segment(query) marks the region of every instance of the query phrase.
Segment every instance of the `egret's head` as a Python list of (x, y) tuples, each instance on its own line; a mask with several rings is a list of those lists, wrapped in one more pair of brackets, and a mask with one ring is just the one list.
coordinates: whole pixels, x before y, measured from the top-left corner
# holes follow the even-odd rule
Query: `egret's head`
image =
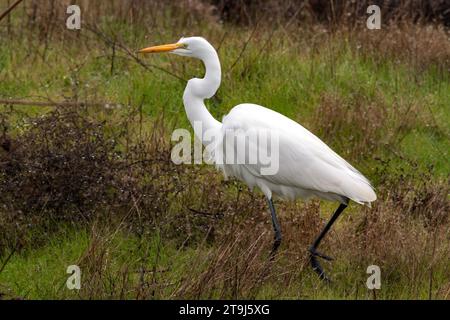
[(216, 52), (212, 46), (208, 41), (201, 37), (189, 37), (187, 38), (181, 38), (178, 42), (170, 44), (155, 46), (150, 47), (139, 50), (139, 53), (149, 53), (168, 52), (179, 55), (203, 59), (207, 53), (212, 52)]

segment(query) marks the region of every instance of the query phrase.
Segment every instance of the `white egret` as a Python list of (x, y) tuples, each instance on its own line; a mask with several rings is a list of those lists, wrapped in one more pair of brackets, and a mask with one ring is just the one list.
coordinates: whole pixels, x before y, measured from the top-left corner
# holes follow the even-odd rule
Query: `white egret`
[[(204, 102), (215, 94), (221, 84), (221, 67), (217, 52), (210, 43), (201, 37), (180, 38), (176, 43), (145, 48), (138, 52), (143, 53), (171, 52), (178, 55), (196, 58), (203, 61), (206, 71), (204, 78), (195, 78), (188, 81), (183, 97), (186, 114), (194, 129), (196, 135), (207, 147), (210, 143), (203, 133), (198, 131), (193, 123), (200, 122), (205, 131), (212, 131), (225, 140), (226, 131), (237, 131), (246, 132), (260, 129), (276, 133), (278, 138), (279, 165), (276, 174), (266, 175), (260, 173), (261, 163), (223, 164), (218, 165), (226, 176), (233, 176), (243, 181), (251, 188), (258, 187), (266, 196), (271, 214), (275, 234), (271, 257), (273, 257), (281, 243), (281, 230), (272, 200), (274, 194), (286, 198), (305, 198), (313, 196), (323, 199), (340, 202), (339, 206), (321, 232), (309, 248), (311, 266), (321, 279), (328, 279), (316, 257), (331, 260), (331, 258), (317, 251), (319, 244), (337, 218), (352, 200), (357, 203), (367, 205), (376, 200), (376, 195), (369, 181), (364, 176), (317, 137), (298, 123), (277, 112), (255, 104), (246, 103), (235, 106), (223, 119), (222, 123), (216, 120), (207, 109)], [(257, 152), (261, 145), (253, 145), (253, 151)]]

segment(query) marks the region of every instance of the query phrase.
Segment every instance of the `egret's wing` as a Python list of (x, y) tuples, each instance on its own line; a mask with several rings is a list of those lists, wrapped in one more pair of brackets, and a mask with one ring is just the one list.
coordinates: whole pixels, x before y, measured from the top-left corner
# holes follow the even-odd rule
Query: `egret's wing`
[[(329, 193), (333, 193), (344, 196), (358, 202), (370, 202), (375, 200), (376, 196), (369, 181), (357, 170), (314, 135), (302, 126), (288, 118), (278, 113), (260, 106), (251, 104), (245, 104), (235, 107), (223, 120), (223, 131), (230, 130), (239, 130), (243, 132), (250, 132), (256, 130), (266, 130), (278, 135), (279, 164), (277, 173), (272, 175), (263, 175), (261, 169), (265, 166), (259, 162), (255, 164), (245, 164), (246, 168), (254, 175), (276, 184)], [(260, 145), (253, 143), (250, 139), (249, 152), (259, 152)]]

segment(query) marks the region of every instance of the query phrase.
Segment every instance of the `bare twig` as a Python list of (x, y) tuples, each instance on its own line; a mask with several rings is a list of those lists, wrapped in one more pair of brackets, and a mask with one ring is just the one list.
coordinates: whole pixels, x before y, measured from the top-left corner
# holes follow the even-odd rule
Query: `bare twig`
[(224, 215), (224, 214), (219, 212), (217, 213), (212, 213), (204, 212), (191, 208), (187, 208), (194, 214), (195, 214), (207, 217), (214, 219), (218, 219), (223, 217)]
[(9, 105), (35, 106), (44, 107), (101, 107), (116, 106), (120, 104), (112, 104), (104, 102), (71, 102), (63, 101), (65, 102), (42, 101), (28, 101), (24, 100), (6, 99), (0, 99), (0, 104)]
[(11, 251), (10, 253), (5, 260), (2, 265), (0, 269), (0, 273), (2, 272), (17, 249), (17, 244)]
[(231, 71), (239, 61), (242, 57), (248, 46), (248, 45), (256, 33), (260, 21), (261, 21), (261, 17), (255, 25), (249, 37), (244, 44), (244, 45), (242, 48), (240, 53), (236, 59), (227, 71), (227, 73), (231, 72)]
[(18, 0), (15, 2), (7, 9), (0, 15), (0, 21), (7, 16), (8, 16), (11, 11), (14, 10), (15, 7), (20, 4), (23, 0)]
[(120, 49), (139, 64), (147, 70), (151, 71), (151, 69), (156, 69), (160, 71), (164, 72), (182, 81), (186, 82), (187, 80), (168, 70), (158, 66), (151, 64), (146, 63), (141, 59), (132, 51), (123, 44), (115, 41), (111, 39), (105, 34), (101, 31), (94, 27), (88, 26), (90, 25), (85, 25), (85, 28), (93, 33), (107, 44), (112, 46), (113, 44)]

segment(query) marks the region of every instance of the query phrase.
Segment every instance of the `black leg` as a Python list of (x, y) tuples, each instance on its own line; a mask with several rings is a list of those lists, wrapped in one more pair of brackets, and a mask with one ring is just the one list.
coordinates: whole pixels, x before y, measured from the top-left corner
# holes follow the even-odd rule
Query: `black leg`
[(317, 248), (322, 240), (329, 230), (333, 224), (339, 216), (347, 206), (346, 204), (341, 204), (338, 208), (334, 213), (319, 235), (315, 240), (313, 244), (309, 248), (311, 265), (314, 271), (319, 275), (320, 279), (325, 280), (329, 280), (318, 261), (317, 256), (326, 260), (331, 260), (333, 259), (317, 251)]
[(271, 213), (272, 221), (275, 235), (274, 237), (274, 241), (271, 253), (270, 255), (271, 259), (273, 259), (281, 243), (282, 237), (281, 232), (281, 228), (278, 221), (275, 210), (272, 200), (268, 198), (268, 202)]

